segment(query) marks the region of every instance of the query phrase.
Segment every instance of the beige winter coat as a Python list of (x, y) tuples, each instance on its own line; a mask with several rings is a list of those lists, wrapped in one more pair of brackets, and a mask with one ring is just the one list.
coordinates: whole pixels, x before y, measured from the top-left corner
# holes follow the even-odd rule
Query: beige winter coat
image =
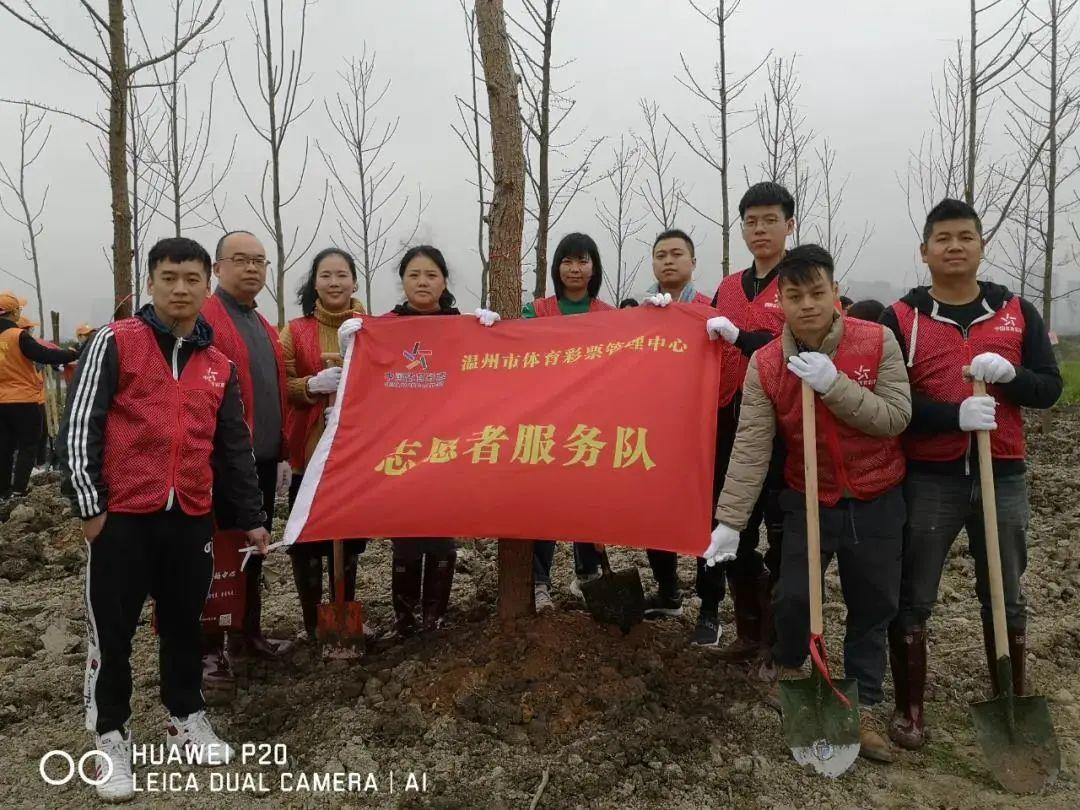
[[(718, 501), (715, 516), (724, 525), (740, 531), (744, 529), (765, 480), (776, 431), (776, 417), (773, 404), (761, 387), (756, 354), (750, 360), (744, 383), (739, 423), (723, 490)], [(911, 397), (908, 376), (899, 346), (890, 330), (883, 326), (884, 344), (876, 385), (873, 391), (859, 385), (841, 372), (821, 400), (835, 417), (870, 436), (896, 436), (903, 432), (911, 418)], [(843, 333), (843, 319), (838, 316), (819, 350), (834, 358)], [(781, 335), (785, 358), (798, 352), (793, 334), (786, 324)]]

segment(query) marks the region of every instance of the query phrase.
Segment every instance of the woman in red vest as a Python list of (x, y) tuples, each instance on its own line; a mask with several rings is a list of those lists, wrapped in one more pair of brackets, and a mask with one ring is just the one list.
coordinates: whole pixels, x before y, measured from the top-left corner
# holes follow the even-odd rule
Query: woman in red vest
[[(400, 639), (414, 634), (417, 629), (417, 607), (421, 609), (423, 630), (435, 630), (442, 626), (450, 598), (456, 561), (456, 546), (451, 538), (403, 538), (393, 540), (392, 600), (395, 617), (395, 633)], [(455, 298), (448, 288), (449, 272), (442, 252), (430, 245), (418, 245), (409, 249), (401, 259), (398, 270), (406, 299), (382, 317), (411, 317), (460, 315)], [(352, 318), (344, 323), (339, 333), (341, 352), (346, 353), (357, 331), (362, 330), (362, 318)], [(498, 316), (486, 310), (477, 310), (476, 315), (481, 324), (489, 326)]]
[[(555, 295), (536, 299), (523, 307), (522, 317), (526, 319), (564, 315), (572, 315), (616, 309), (599, 298), (603, 276), (602, 265), (597, 245), (591, 237), (582, 233), (570, 233), (560, 241), (552, 257), (551, 280)], [(537, 540), (534, 544), (534, 596), (535, 608), (538, 612), (550, 610), (554, 607), (550, 594), (550, 575), (555, 549), (555, 541)], [(574, 543), (575, 577), (571, 590), (576, 596), (581, 597), (580, 584), (599, 575), (599, 558), (591, 543)]]
[[(290, 466), (293, 472), (289, 493), (290, 510), (295, 501), (304, 472), (323, 433), (325, 424), (324, 413), (341, 379), (341, 366), (323, 360), (323, 354), (338, 352), (338, 329), (345, 320), (366, 312), (362, 303), (352, 297), (358, 288), (354, 258), (340, 248), (326, 248), (315, 256), (308, 276), (299, 292), (299, 302), (304, 316), (291, 320), (280, 333), (285, 366), (288, 407), (286, 429)], [(331, 542), (292, 544), (289, 551), (307, 639), (314, 639), (317, 622), (317, 606), (322, 599), (323, 557), (327, 558), (328, 577), (333, 581)], [(345, 545), (345, 599), (354, 601), (358, 555), (366, 548), (366, 540), (348, 540)]]

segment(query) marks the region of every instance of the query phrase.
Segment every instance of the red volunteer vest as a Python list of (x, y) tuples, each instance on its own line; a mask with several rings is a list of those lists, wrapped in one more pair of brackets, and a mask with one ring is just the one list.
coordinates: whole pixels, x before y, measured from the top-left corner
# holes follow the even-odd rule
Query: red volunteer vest
[[(781, 333), (786, 319), (779, 302), (778, 283), (776, 276), (752, 301), (747, 298), (742, 285), (742, 272), (723, 278), (717, 290), (715, 307), (720, 315), (728, 317), (731, 322), (741, 330), (754, 331), (768, 331), (778, 337)], [(718, 405), (721, 409), (729, 404), (742, 386), (750, 359), (738, 348), (721, 339), (721, 368), (720, 393)]]
[[(329, 397), (319, 396), (313, 405), (288, 403), (286, 434), (290, 466), (295, 470), (303, 470), (306, 465), (305, 455), (309, 433), (318, 420), (322, 417), (329, 402)], [(325, 369), (319, 337), (319, 324), (314, 316), (306, 316), (289, 321), (289, 328), (293, 346), (297, 377), (305, 377), (314, 375)]]
[(102, 474), (108, 489), (108, 508), (110, 512), (145, 514), (165, 509), (172, 489), (183, 512), (194, 517), (211, 512), (213, 477), (211, 461), (218, 416), (230, 372), (230, 363), (223, 353), (212, 347), (194, 351), (177, 379), (158, 345), (152, 327), (135, 317), (111, 324), (119, 360), (118, 386), (106, 419)]
[[(560, 316), (562, 313), (558, 306), (558, 300), (556, 296), (550, 296), (542, 299), (534, 299), (533, 304), (534, 310), (536, 317), (545, 317)], [(616, 308), (597, 298), (591, 298), (588, 312), (597, 312), (611, 310)]]
[[(833, 507), (845, 494), (860, 500), (872, 500), (901, 483), (905, 474), (905, 461), (899, 438), (870, 436), (834, 417), (817, 395), (816, 413), (819, 501)], [(801, 379), (787, 370), (781, 337), (756, 352), (760, 380), (764, 391), (774, 405), (779, 431), (786, 445), (785, 479), (789, 487), (805, 493), (802, 420)], [(875, 389), (884, 343), (884, 326), (844, 317), (844, 334), (833, 361), (839, 371), (871, 391)]]
[[(237, 368), (239, 384), (249, 431), (253, 431), (255, 410), (258, 404), (254, 399), (253, 385), (249, 371), (250, 360), (246, 345), (234, 325), (228, 312), (216, 294), (207, 298), (201, 312), (214, 331), (213, 343)], [(278, 376), (280, 402), (278, 406), (281, 410), (283, 430), (280, 452), (282, 458), (287, 457), (287, 445), (284, 430), (287, 417), (285, 369), (279, 335), (272, 325), (261, 315), (257, 313), (267, 333), (275, 354)]]
[[(1020, 364), (1025, 323), (1019, 297), (1013, 296), (993, 315), (971, 326), (966, 337), (955, 325), (934, 319), (903, 302), (897, 302), (893, 306), (907, 349), (909, 373), (912, 390), (936, 400), (958, 404), (974, 393), (972, 383), (964, 378), (962, 370), (976, 354), (993, 351), (1016, 365)], [(992, 457), (1002, 459), (1024, 459), (1025, 441), (1021, 409), (1001, 396), (995, 385), (990, 385), (987, 392), (997, 400), (996, 420), (998, 428), (991, 432)], [(918, 433), (909, 431), (904, 434), (903, 444), (907, 457), (913, 460), (936, 462), (952, 461), (963, 457), (969, 449), (970, 435), (958, 430), (950, 433)]]

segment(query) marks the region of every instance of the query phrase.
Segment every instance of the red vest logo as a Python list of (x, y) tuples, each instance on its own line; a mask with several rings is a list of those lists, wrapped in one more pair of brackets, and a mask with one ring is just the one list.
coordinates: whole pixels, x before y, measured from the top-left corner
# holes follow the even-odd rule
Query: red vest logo
[(853, 371), (854, 381), (862, 387), (873, 387), (874, 381), (871, 376), (871, 370), (861, 363), (860, 366)]
[(226, 385), (224, 381), (219, 380), (217, 372), (214, 368), (210, 367), (201, 378), (213, 388), (222, 388)]
[(995, 328), (995, 331), (1001, 332), (1022, 333), (1022, 329), (1017, 326), (1017, 318), (1011, 313), (1005, 313), (1001, 319), (1001, 324)]

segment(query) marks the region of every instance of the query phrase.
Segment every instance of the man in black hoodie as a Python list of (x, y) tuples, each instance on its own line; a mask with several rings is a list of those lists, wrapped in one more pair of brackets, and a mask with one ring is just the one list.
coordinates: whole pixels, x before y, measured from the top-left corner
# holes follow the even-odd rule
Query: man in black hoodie
[[(1021, 407), (1049, 409), (1061, 394), (1062, 381), (1043, 320), (1033, 305), (1000, 285), (976, 280), (985, 244), (978, 212), (962, 201), (945, 199), (928, 213), (920, 252), (931, 273), (931, 286), (916, 288), (884, 312), (882, 320), (894, 333), (904, 353), (912, 390), (912, 419), (903, 440), (908, 463), (904, 494), (908, 509), (899, 612), (888, 633), (897, 704), (889, 734), (903, 748), (919, 749), (925, 740), (923, 714), (927, 647), (926, 626), (936, 600), (942, 571), (951, 546), (961, 530), (966, 528), (975, 570), (987, 658), (994, 690), (998, 692), (977, 455), (971, 432), (990, 430), (1007, 624), (1015, 694), (1024, 695), (1026, 605), (1020, 582), (1026, 566), (1026, 538), (1029, 510), (1025, 473), (1025, 447)], [(971, 376), (988, 384), (988, 396), (975, 396), (963, 369), (969, 366)]]
[(269, 545), (249, 431), (245, 423), (235, 366), (211, 344), (213, 331), (198, 313), (209, 292), (210, 257), (202, 247), (189, 239), (171, 238), (158, 242), (148, 254), (148, 291), (153, 300), (134, 316), (100, 328), (82, 356), (59, 433), (59, 454), (66, 472), (65, 488), (83, 522), (88, 554), (86, 585), (88, 643), (84, 696), (87, 728), (97, 735), (99, 795), (109, 801), (123, 801), (134, 797), (129, 723), (132, 684), (129, 660), (133, 633), (147, 595), (154, 597), (160, 646), (160, 694), (167, 710), (166, 743), (171, 749), (195, 749), (203, 765), (227, 762), (233, 752), (210, 728), (201, 691), (200, 616), (213, 577), (211, 497), (227, 499), (236, 511), (238, 525), (262, 553)]

